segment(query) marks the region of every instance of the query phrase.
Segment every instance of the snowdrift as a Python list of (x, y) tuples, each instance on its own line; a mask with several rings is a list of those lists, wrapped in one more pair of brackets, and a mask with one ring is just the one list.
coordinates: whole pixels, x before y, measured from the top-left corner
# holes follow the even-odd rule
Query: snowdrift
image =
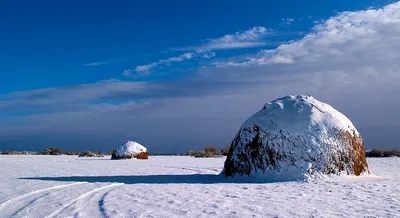
[(270, 180), (281, 180), (304, 179), (313, 174), (341, 174), (354, 175), (369, 174), (365, 155), (363, 139), (350, 120), (344, 115), (329, 105), (321, 102), (311, 96), (300, 95), (298, 96), (287, 96), (268, 103), (258, 112), (249, 118), (241, 127), (233, 141), (222, 172), (226, 177), (241, 176), (245, 175), (253, 177), (264, 177)]

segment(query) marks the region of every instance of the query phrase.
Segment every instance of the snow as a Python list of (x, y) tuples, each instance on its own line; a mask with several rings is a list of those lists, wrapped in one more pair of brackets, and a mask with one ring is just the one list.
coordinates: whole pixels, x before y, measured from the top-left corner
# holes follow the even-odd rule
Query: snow
[(349, 133), (358, 135), (360, 135), (350, 120), (344, 115), (328, 104), (319, 101), (309, 95), (300, 95), (296, 96), (290, 95), (285, 97), (277, 99), (271, 102), (266, 103), (263, 109), (247, 120), (243, 126), (250, 126), (256, 123), (264, 129), (268, 129), (268, 131), (273, 131), (277, 132), (282, 129), (298, 130), (302, 130), (308, 128), (311, 130), (316, 127), (321, 128), (322, 131), (334, 128), (340, 130), (348, 131)]
[(128, 142), (120, 146), (119, 146), (115, 149), (118, 156), (125, 156), (130, 154), (135, 155), (136, 155), (142, 152), (147, 152), (147, 149), (142, 145), (136, 142), (132, 141), (128, 141)]
[(1, 171), (0, 184), (0, 217), (173, 217), (367, 217), (400, 217), (400, 158), (385, 158), (367, 159), (370, 169), (374, 175), (354, 177), (348, 176), (323, 176), (314, 178), (307, 182), (301, 181), (261, 183), (256, 180), (241, 181), (234, 178), (226, 178), (218, 175), (222, 169), (225, 158), (158, 157), (150, 156), (148, 161), (131, 160), (111, 161), (109, 157), (99, 158), (79, 158), (75, 156), (0, 156)]
[(351, 175), (357, 175), (368, 173), (368, 168), (365, 160), (364, 145), (360, 134), (348, 118), (328, 104), (321, 102), (308, 95), (291, 96), (291, 95), (266, 103), (262, 109), (246, 120), (233, 140), (233, 152), (228, 157), (223, 174), (227, 176), (245, 175), (262, 178), (266, 181), (283, 181), (307, 179), (320, 173), (329, 174), (338, 174), (343, 173)]

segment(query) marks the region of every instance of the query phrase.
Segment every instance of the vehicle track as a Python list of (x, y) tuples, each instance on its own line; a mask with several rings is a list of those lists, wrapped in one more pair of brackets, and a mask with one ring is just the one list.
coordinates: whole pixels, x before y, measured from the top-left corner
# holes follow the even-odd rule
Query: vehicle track
[(102, 217), (107, 218), (109, 217), (106, 212), (105, 205), (104, 206), (105, 202), (105, 199), (109, 193), (110, 192), (107, 192), (103, 194), (98, 202), (98, 207), (99, 211), (102, 216)]
[[(74, 183), (54, 186), (47, 188), (34, 191), (18, 196), (10, 199), (0, 204), (0, 211), (7, 205), (8, 205), (13, 202), (17, 201), (18, 202), (22, 201), (24, 199), (34, 195), (49, 191), (60, 189), (64, 188), (81, 184), (85, 184), (88, 182), (76, 182)], [(43, 197), (43, 196), (44, 195), (40, 196)]]
[[(90, 196), (96, 195), (99, 192), (106, 189), (110, 188), (125, 185), (122, 183), (116, 183), (108, 185), (93, 189), (89, 191), (82, 194), (76, 198), (72, 200), (66, 204), (63, 205), (58, 209), (52, 213), (44, 217), (48, 218), (55, 217), (60, 214), (67, 209), (71, 207), (75, 204), (81, 200), (86, 198)], [(102, 209), (104, 213), (102, 213), (102, 211), (99, 212), (103, 214), (104, 215), (105, 214), (105, 210), (104, 208)], [(79, 209), (75, 212), (78, 213), (79, 213)]]
[(87, 184), (87, 182), (76, 182), (70, 184), (53, 186), (48, 188), (36, 190), (31, 192), (26, 193), (16, 197), (10, 199), (4, 202), (0, 205), (0, 214), (3, 214), (5, 218), (6, 217), (16, 217), (20, 216), (22, 212), (29, 208), (36, 203), (42, 199), (50, 195), (51, 193), (66, 190), (66, 188), (78, 185)]
[(45, 194), (44, 194), (32, 200), (28, 203), (24, 205), (24, 206), (13, 213), (10, 217), (14, 217), (16, 216), (22, 211), (29, 207), (42, 198), (47, 196), (51, 193), (47, 193)]
[(212, 168), (206, 167), (207, 168), (203, 167), (190, 167), (194, 169), (206, 170), (214, 172), (220, 172), (221, 170), (216, 168)]
[(171, 166), (164, 166), (165, 168), (176, 169), (189, 171), (194, 172), (199, 174), (203, 173), (207, 173), (211, 172), (213, 173), (220, 172), (220, 170), (213, 168), (196, 167), (186, 166), (179, 167)]

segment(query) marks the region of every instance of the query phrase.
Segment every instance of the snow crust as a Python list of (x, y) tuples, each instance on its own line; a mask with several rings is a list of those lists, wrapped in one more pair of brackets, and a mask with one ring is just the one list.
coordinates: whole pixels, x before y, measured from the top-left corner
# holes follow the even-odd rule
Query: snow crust
[(273, 131), (277, 132), (283, 129), (289, 130), (293, 133), (297, 133), (302, 134), (304, 129), (314, 131), (318, 129), (322, 131), (327, 131), (334, 128), (334, 129), (347, 131), (353, 135), (360, 135), (350, 120), (344, 115), (328, 104), (319, 101), (309, 95), (300, 95), (296, 96), (290, 95), (285, 97), (277, 99), (264, 105), (264, 108), (247, 120), (243, 125), (243, 127), (250, 126), (256, 124), (265, 129), (271, 132)]
[(118, 146), (115, 150), (117, 155), (120, 156), (132, 155), (136, 155), (143, 152), (147, 152), (147, 148), (146, 148), (142, 145), (134, 141), (128, 141), (128, 142), (122, 145)]
[(261, 183), (251, 179), (246, 182), (240, 182), (235, 178), (227, 178), (217, 175), (223, 168), (224, 158), (156, 157), (150, 156), (148, 161), (133, 161), (127, 160), (111, 161), (110, 157), (96, 158), (79, 158), (75, 156), (0, 156), (1, 173), (0, 182), (0, 217), (30, 218), (55, 217), (177, 217), (324, 217), (399, 217), (400, 211), (400, 158), (375, 158), (367, 159), (371, 170), (375, 175), (354, 177), (344, 176), (326, 176), (305, 182), (301, 181)]

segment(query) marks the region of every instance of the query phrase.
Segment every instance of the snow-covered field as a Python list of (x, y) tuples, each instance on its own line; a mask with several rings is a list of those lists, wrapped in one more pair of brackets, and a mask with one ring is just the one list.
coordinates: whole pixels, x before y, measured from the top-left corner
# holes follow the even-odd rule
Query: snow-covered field
[(73, 156), (0, 156), (0, 217), (169, 217), (334, 217), (400, 217), (400, 158), (367, 159), (374, 176), (354, 178), (346, 177), (333, 177), (321, 178), (307, 182), (299, 182), (251, 183), (222, 178), (216, 175), (222, 170), (224, 158), (198, 159), (187, 157), (152, 157), (148, 160), (121, 160), (113, 161), (108, 158), (80, 158)]

